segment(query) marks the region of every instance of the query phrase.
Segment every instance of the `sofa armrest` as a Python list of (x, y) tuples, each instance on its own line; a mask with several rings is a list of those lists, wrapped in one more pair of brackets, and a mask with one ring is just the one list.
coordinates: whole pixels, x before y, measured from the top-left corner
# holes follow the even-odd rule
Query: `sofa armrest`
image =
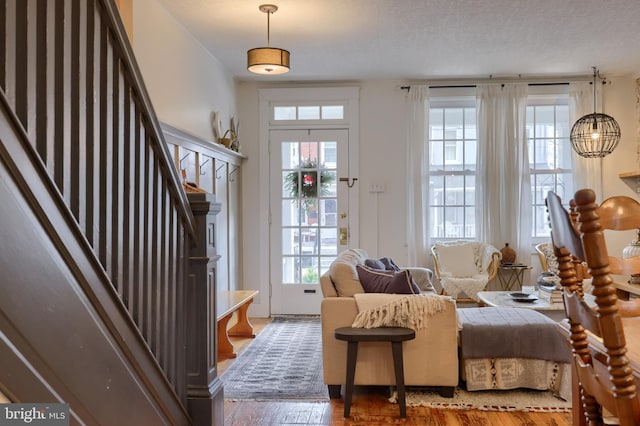
[(328, 271), (321, 275), (320, 280), (321, 290), (324, 297), (337, 297), (338, 295), (335, 287), (331, 279), (329, 272)]
[(326, 384), (334, 385), (345, 383), (346, 373), (346, 358), (347, 346), (346, 342), (335, 339), (334, 332), (336, 328), (351, 326), (358, 312), (356, 303), (354, 297), (329, 297), (323, 299), (321, 303), (321, 320), (322, 342), (323, 370), (324, 380)]
[[(350, 327), (358, 313), (358, 308), (354, 297), (330, 297), (322, 299), (321, 306), (322, 332), (323, 342), (333, 342), (340, 343), (334, 337), (334, 329), (341, 327)], [(326, 349), (323, 346), (323, 351)]]

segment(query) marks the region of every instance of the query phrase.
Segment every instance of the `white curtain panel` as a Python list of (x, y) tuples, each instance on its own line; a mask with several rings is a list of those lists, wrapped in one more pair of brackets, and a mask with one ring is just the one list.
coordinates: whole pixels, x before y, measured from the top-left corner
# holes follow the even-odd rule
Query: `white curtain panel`
[(476, 183), (476, 227), (478, 240), (491, 244), (500, 250), (507, 242), (516, 252), (516, 261), (528, 262), (531, 250), (531, 188), (526, 131), (526, 111), (528, 88), (527, 84), (482, 84), (477, 86), (477, 115), (478, 137)]
[(407, 216), (406, 221), (407, 225), (408, 265), (426, 267), (430, 264), (429, 246), (430, 248), (429, 227), (430, 219), (428, 198), (429, 192), (428, 178), (429, 174), (428, 170), (429, 158), (428, 152), (429, 146), (428, 127), (428, 106), (429, 90), (428, 86), (411, 86), (407, 98), (407, 130), (406, 153), (407, 174), (406, 178), (407, 198)]
[[(585, 158), (580, 156), (572, 149), (572, 155), (574, 174), (574, 187), (576, 191), (580, 189), (589, 188), (595, 191), (596, 200), (602, 200), (602, 159), (598, 158)], [(594, 112), (592, 83), (586, 82), (571, 82), (569, 85), (569, 117), (571, 125), (583, 116)], [(602, 91), (601, 84), (596, 84), (596, 98), (600, 100)], [(601, 105), (597, 105), (597, 112), (602, 112)], [(564, 204), (568, 205), (569, 200), (563, 200)]]

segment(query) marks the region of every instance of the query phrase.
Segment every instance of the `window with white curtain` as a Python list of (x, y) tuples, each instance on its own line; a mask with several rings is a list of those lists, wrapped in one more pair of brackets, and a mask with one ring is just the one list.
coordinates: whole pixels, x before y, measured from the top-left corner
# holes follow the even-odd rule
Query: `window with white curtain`
[(460, 239), (474, 239), (476, 234), (475, 223), (475, 180), (477, 139), (475, 97), (457, 97), (431, 99), (429, 113), (429, 200), (431, 212), (430, 235), (433, 240)]
[[(460, 239), (472, 239), (476, 237), (475, 218), (475, 183), (477, 138), (475, 96), (431, 96), (429, 108), (429, 185), (430, 235), (433, 240)], [(534, 244), (548, 239), (549, 233), (545, 203), (546, 194), (550, 189), (568, 201), (574, 193), (572, 175), (571, 145), (569, 140), (570, 126), (568, 108), (568, 97), (566, 93), (552, 93), (566, 91), (565, 87), (556, 88), (548, 87), (529, 94), (526, 118), (526, 126), (530, 165), (532, 200), (532, 236)]]
[(567, 95), (529, 95), (526, 118), (526, 126), (529, 154), (533, 210), (532, 215), (532, 236), (534, 243), (548, 239), (550, 232), (548, 224), (545, 201), (548, 191), (554, 191), (564, 200), (568, 201), (573, 196), (574, 190), (573, 185), (570, 134), (570, 127)]

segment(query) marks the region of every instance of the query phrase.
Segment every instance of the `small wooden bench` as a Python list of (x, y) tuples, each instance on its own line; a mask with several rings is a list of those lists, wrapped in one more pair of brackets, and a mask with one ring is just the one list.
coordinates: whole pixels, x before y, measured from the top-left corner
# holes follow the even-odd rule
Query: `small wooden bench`
[[(218, 359), (235, 358), (237, 355), (234, 350), (233, 345), (229, 338), (230, 336), (251, 337), (255, 337), (253, 326), (250, 322), (247, 315), (248, 308), (254, 298), (259, 292), (254, 290), (238, 290), (236, 291), (227, 291), (217, 292), (216, 297), (218, 341)], [(235, 311), (238, 311), (237, 322), (234, 326), (227, 330), (228, 323)]]

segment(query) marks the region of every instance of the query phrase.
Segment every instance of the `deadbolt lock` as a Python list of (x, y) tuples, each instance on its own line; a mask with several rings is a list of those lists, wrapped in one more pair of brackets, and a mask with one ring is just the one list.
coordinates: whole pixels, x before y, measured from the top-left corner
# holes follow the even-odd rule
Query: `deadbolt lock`
[(341, 227), (340, 230), (339, 237), (339, 241), (340, 245), (347, 245), (348, 243), (348, 228), (346, 227)]

